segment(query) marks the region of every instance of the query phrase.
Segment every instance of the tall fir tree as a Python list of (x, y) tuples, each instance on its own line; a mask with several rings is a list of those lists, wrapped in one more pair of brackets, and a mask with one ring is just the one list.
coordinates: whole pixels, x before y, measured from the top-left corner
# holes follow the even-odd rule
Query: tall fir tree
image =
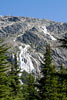
[(57, 91), (58, 95), (57, 95), (59, 100), (67, 100), (66, 93), (66, 81), (65, 77), (66, 77), (64, 66), (61, 65), (61, 69), (56, 73), (57, 79)]
[(2, 46), (0, 41), (0, 100), (3, 99), (3, 100), (7, 100), (8, 99), (9, 100), (10, 90), (8, 83), (8, 78), (9, 80), (7, 73), (9, 67), (9, 63), (7, 59), (8, 59), (7, 55), (8, 47), (7, 49), (3, 43)]
[(15, 99), (19, 98), (18, 99), (22, 96), (21, 91), (20, 77), (19, 75), (20, 73), (20, 69), (17, 62), (17, 57), (15, 53), (14, 57), (14, 61), (11, 66), (11, 71), (9, 73), (9, 78), (10, 84), (9, 85), (11, 89), (11, 95), (13, 98), (13, 99), (17, 98)]
[(28, 78), (27, 84), (23, 84), (22, 92), (25, 98), (25, 100), (38, 100), (38, 93), (36, 88), (35, 87), (35, 79), (33, 75), (31, 73), (30, 75), (29, 73)]
[(39, 81), (38, 86), (40, 98), (40, 100), (58, 100), (57, 95), (57, 89), (56, 91), (57, 84), (57, 80), (55, 76), (55, 69), (53, 65), (52, 64), (51, 51), (50, 45), (47, 45), (46, 48), (46, 52), (44, 56), (44, 61), (41, 65), (42, 69), (42, 77)]
[[(65, 70), (64, 65), (61, 69), (61, 76), (64, 76), (59, 78), (61, 78), (62, 81), (63, 79), (63, 83), (64, 83), (62, 87), (64, 87), (64, 94), (65, 100), (67, 100), (67, 67)], [(66, 49), (67, 49), (67, 34), (66, 34), (63, 39), (58, 39), (61, 43), (60, 47), (62, 47)], [(63, 100), (64, 100), (64, 99), (63, 98)]]

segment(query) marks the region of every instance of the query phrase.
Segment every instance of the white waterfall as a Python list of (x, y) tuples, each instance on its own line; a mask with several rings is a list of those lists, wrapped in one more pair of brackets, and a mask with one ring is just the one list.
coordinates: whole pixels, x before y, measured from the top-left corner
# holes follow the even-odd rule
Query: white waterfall
[[(25, 45), (25, 47), (23, 49), (22, 46), (19, 46), (19, 49), (20, 51), (18, 55), (18, 62), (22, 72), (24, 70), (29, 73), (32, 72), (33, 69), (34, 71), (34, 67), (31, 59), (31, 55), (28, 53), (28, 49), (31, 47), (29, 45)], [(20, 73), (20, 75), (21, 75), (21, 74)]]

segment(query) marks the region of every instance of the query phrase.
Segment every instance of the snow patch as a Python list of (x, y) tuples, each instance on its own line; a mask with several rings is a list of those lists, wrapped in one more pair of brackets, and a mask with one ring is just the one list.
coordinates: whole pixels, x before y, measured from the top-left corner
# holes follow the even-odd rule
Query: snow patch
[[(34, 67), (31, 59), (31, 55), (28, 53), (28, 49), (31, 47), (29, 45), (25, 45), (25, 47), (23, 49), (22, 46), (19, 46), (20, 53), (19, 51), (18, 56), (18, 63), (21, 69), (22, 72), (24, 70), (29, 73), (33, 71), (31, 70), (34, 70)], [(21, 72), (20, 75), (21, 77)]]
[(46, 35), (50, 36), (51, 40), (54, 40), (55, 42), (56, 38), (53, 38), (55, 37), (51, 35), (47, 30), (46, 26), (44, 26), (43, 25), (42, 30), (45, 34)]

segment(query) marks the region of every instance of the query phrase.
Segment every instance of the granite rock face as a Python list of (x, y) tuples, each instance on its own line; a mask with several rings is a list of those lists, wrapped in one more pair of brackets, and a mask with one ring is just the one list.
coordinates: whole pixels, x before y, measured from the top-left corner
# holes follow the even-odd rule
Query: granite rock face
[(62, 65), (67, 66), (67, 50), (66, 50), (57, 46), (61, 45), (60, 44), (57, 40), (57, 38), (63, 38), (65, 35), (67, 38), (67, 23), (58, 23), (53, 21), (42, 19), (30, 18), (26, 17), (22, 17), (6, 16), (0, 16), (0, 38), (4, 39), (4, 42), (8, 44), (8, 46), (12, 46), (11, 47), (9, 51), (13, 54), (15, 52), (17, 52), (18, 62), (19, 66), (20, 66), (22, 71), (25, 70), (28, 72), (40, 73), (40, 63), (41, 63), (43, 59), (43, 55), (45, 51), (46, 42), (47, 44), (48, 42), (51, 46), (52, 50), (52, 55), (53, 63), (57, 65), (58, 67)]

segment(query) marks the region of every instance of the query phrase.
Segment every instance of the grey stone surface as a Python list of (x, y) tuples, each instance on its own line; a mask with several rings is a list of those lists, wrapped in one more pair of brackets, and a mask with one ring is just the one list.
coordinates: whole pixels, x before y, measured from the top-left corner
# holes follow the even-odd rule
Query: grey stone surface
[[(8, 45), (11, 46), (10, 52), (11, 50), (11, 52), (15, 51), (16, 52), (18, 47), (22, 44), (26, 45), (30, 45), (30, 50), (29, 48), (28, 53), (32, 56), (31, 60), (32, 58), (32, 62), (34, 66), (34, 67), (38, 67), (43, 58), (43, 53), (44, 55), (46, 43), (49, 43), (51, 45), (52, 49), (52, 53), (53, 63), (57, 65), (57, 66), (61, 66), (61, 64), (64, 64), (64, 66), (67, 66), (67, 50), (63, 49), (64, 48), (60, 48), (57, 46), (61, 44), (56, 40), (52, 40), (50, 36), (50, 35), (54, 37), (55, 39), (59, 38), (63, 38), (64, 36), (67, 37), (67, 23), (58, 23), (53, 21), (42, 19), (31, 18), (25, 17), (19, 17), (7, 16), (3, 16), (1, 17), (0, 18), (0, 38), (4, 38), (4, 42), (8, 44)], [(44, 32), (43, 26), (45, 26), (47, 31)], [(27, 62), (25, 58), (25, 63)], [(35, 61), (33, 60), (34, 58), (35, 60)]]

